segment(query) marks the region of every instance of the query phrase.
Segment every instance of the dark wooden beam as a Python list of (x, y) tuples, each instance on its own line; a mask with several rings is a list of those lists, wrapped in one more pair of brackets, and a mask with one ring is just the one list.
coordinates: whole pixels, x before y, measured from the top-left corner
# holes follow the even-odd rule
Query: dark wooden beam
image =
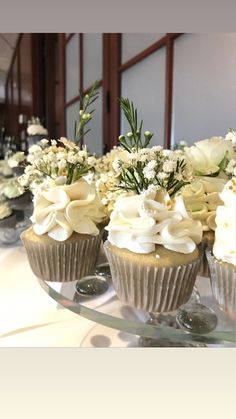
[(153, 53), (163, 47), (166, 46), (168, 40), (168, 36), (167, 35), (162, 38), (142, 51), (138, 54), (133, 57), (125, 63), (120, 65), (119, 66), (118, 71), (121, 72), (125, 70), (138, 63)]
[(173, 57), (174, 53), (173, 46), (174, 39), (172, 37), (168, 37), (166, 52), (166, 67), (165, 90), (165, 126), (164, 143), (164, 147), (166, 148), (170, 148), (171, 144), (171, 132), (172, 118), (173, 86)]
[(119, 70), (121, 61), (121, 33), (114, 33), (110, 35), (110, 113), (111, 117), (110, 126), (110, 135), (109, 148), (111, 149), (117, 142), (120, 132), (120, 106), (119, 102), (120, 94), (120, 74)]
[(59, 64), (59, 72), (58, 76), (59, 86), (59, 97), (61, 113), (60, 122), (60, 136), (65, 136), (66, 134), (65, 110), (65, 34), (63, 33), (59, 33), (58, 36), (59, 60), (58, 58)]

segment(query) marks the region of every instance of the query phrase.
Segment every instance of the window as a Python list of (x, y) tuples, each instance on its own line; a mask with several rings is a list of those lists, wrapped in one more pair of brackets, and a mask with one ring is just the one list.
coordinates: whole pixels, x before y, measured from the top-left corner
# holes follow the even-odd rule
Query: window
[(181, 140), (190, 142), (214, 135), (224, 135), (229, 127), (235, 128), (234, 110), (236, 103), (235, 87), (236, 49), (236, 34), (164, 34), (156, 33), (142, 34), (124, 33), (102, 34), (87, 33), (83, 34), (64, 34), (65, 92), (64, 104), (66, 124), (66, 135), (73, 138), (74, 124), (79, 108), (78, 88), (86, 93), (95, 80), (99, 80), (100, 99), (95, 104), (96, 112), (92, 121), (92, 130), (85, 140), (91, 152), (101, 154), (116, 144), (119, 134), (127, 132), (128, 126), (121, 113), (118, 98), (122, 96), (131, 98), (138, 109), (140, 119), (144, 119), (144, 128), (154, 132), (152, 144), (160, 144), (167, 148)]

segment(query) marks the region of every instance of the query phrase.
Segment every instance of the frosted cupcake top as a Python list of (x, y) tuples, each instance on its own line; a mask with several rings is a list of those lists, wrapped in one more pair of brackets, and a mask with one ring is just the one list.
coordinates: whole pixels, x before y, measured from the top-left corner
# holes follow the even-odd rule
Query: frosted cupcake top
[(12, 210), (8, 204), (6, 203), (0, 203), (0, 220), (2, 220), (8, 217), (12, 214)]
[(215, 241), (213, 248), (213, 253), (216, 258), (225, 262), (232, 264), (236, 267), (236, 177), (234, 177), (229, 181), (228, 181), (223, 190), (220, 194), (220, 198), (221, 198), (224, 204), (218, 207), (216, 213), (216, 220)]
[(203, 231), (215, 231), (216, 225), (215, 221), (216, 211), (217, 207), (222, 204), (219, 194), (223, 189), (228, 179), (219, 178), (215, 177), (206, 177), (202, 176), (197, 178), (197, 179), (182, 189), (181, 193), (184, 199), (185, 204), (188, 211), (190, 211), (193, 218), (194, 219), (201, 221), (203, 227)]
[(33, 223), (33, 229), (36, 235), (41, 235), (46, 234), (53, 239), (58, 241), (62, 241), (66, 240), (75, 232), (82, 234), (95, 235), (99, 235), (99, 230), (97, 226), (104, 218), (104, 214), (102, 206), (96, 195), (93, 187), (87, 183), (84, 179), (80, 180), (70, 185), (58, 185), (50, 188), (46, 184), (42, 184), (35, 193), (34, 200), (34, 211), (31, 220)]
[(28, 135), (43, 135), (47, 136), (48, 134), (47, 128), (46, 130), (41, 124), (33, 124), (28, 126), (27, 131)]
[(109, 224), (106, 228), (109, 232), (108, 239), (111, 244), (120, 248), (124, 248), (136, 253), (140, 253), (147, 254), (155, 251), (155, 244), (163, 245), (167, 249), (177, 252), (188, 254), (194, 251), (197, 245), (202, 240), (202, 226), (200, 221), (193, 220), (186, 210), (182, 197), (178, 196), (171, 200), (166, 190), (160, 189), (156, 191), (152, 190), (146, 191), (138, 195), (130, 196), (118, 199), (111, 215)]

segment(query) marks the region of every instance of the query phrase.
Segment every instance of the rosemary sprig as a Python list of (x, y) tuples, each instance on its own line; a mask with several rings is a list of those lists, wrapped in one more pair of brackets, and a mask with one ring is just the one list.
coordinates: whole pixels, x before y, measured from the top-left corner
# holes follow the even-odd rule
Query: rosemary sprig
[(75, 122), (74, 137), (76, 145), (78, 145), (83, 142), (84, 136), (92, 129), (89, 129), (84, 132), (84, 128), (92, 118), (92, 114), (94, 113), (95, 109), (89, 110), (90, 106), (98, 99), (99, 95), (97, 91), (99, 83), (96, 81), (92, 86), (88, 93), (84, 96), (83, 96), (82, 92), (79, 92), (80, 102), (79, 118)]
[(146, 148), (149, 144), (154, 134), (149, 131), (144, 131), (144, 138), (142, 141), (142, 131), (143, 121), (138, 125), (137, 109), (134, 107), (134, 103), (127, 98), (120, 97), (120, 105), (124, 115), (128, 122), (130, 127), (130, 131), (125, 135), (119, 135), (119, 144), (129, 152), (131, 152), (135, 149), (136, 150), (143, 148)]

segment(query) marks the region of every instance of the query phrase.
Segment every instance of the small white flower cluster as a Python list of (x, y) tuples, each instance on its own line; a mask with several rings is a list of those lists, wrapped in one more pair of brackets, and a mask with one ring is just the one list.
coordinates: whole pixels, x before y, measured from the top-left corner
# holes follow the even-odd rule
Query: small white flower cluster
[(17, 167), (26, 160), (26, 156), (25, 156), (24, 152), (16, 152), (9, 157), (7, 161), (9, 166), (12, 168)]
[(18, 179), (22, 186), (33, 188), (40, 183), (49, 178), (56, 183), (60, 180), (60, 183), (70, 184), (81, 178), (83, 176), (89, 173), (93, 168), (96, 162), (96, 158), (88, 155), (87, 149), (85, 146), (82, 150), (72, 142), (63, 137), (59, 141), (43, 139), (40, 145), (34, 145), (29, 148), (29, 152), (27, 159), (28, 164), (23, 175)]
[(235, 177), (236, 175), (236, 159), (231, 159), (226, 167), (225, 171), (228, 176), (231, 177)]
[(123, 190), (119, 189), (119, 176), (114, 168), (115, 162), (119, 162), (121, 160), (126, 160), (129, 153), (121, 148), (115, 146), (111, 151), (107, 153), (96, 161), (94, 179), (95, 184), (97, 193), (108, 215), (113, 209), (115, 202), (119, 196), (124, 194)]
[(231, 129), (229, 129), (229, 130), (225, 137), (225, 140), (230, 140), (232, 143), (235, 150), (236, 150), (236, 131)]
[(191, 167), (187, 166), (182, 150), (177, 150), (173, 151), (164, 149), (160, 146), (155, 146), (151, 148), (142, 148), (138, 150), (134, 150), (130, 153), (126, 152), (123, 156), (119, 156), (114, 159), (112, 166), (115, 173), (119, 181), (119, 187), (127, 191), (135, 191), (136, 193), (140, 193), (151, 185), (162, 187), (166, 189), (170, 194), (174, 194), (181, 187), (192, 180), (192, 172)]

